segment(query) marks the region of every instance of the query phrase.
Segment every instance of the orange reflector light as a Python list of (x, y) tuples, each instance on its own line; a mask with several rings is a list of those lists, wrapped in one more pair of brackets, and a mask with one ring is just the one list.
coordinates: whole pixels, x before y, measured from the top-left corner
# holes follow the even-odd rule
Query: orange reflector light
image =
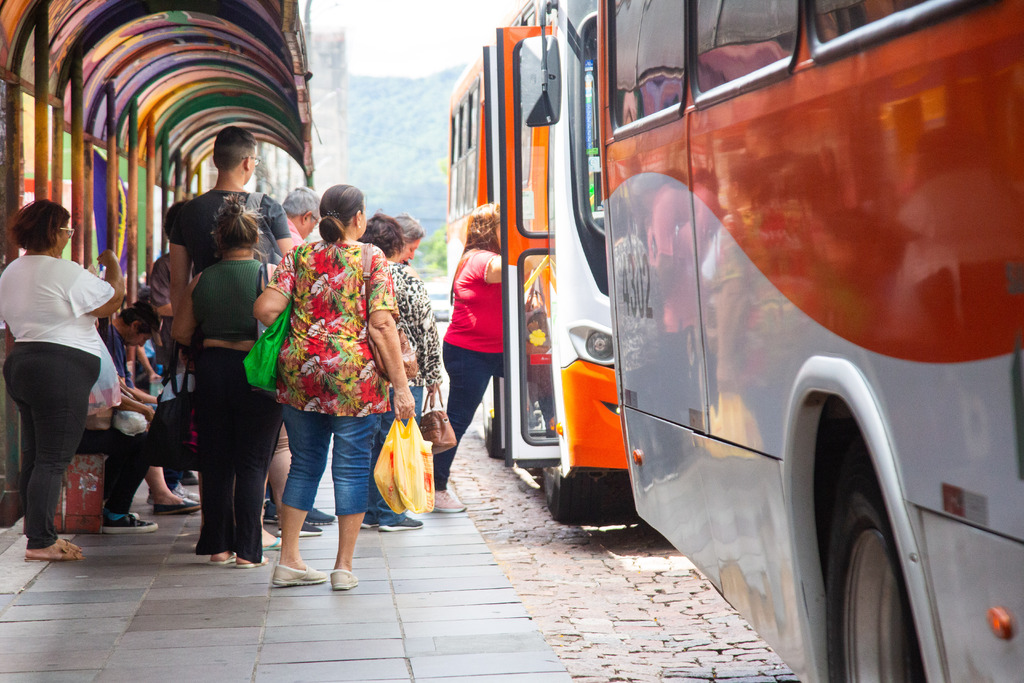
[(564, 431), (562, 423), (557, 423), (555, 427), (555, 429), (556, 433), (560, 436), (564, 436)]
[(997, 638), (1008, 640), (1012, 638), (1014, 634), (1014, 621), (1012, 616), (1006, 608), (999, 606), (988, 609), (987, 616), (990, 627)]
[(642, 450), (638, 448), (632, 451), (632, 458), (634, 463), (638, 465), (642, 465), (644, 460), (644, 454)]

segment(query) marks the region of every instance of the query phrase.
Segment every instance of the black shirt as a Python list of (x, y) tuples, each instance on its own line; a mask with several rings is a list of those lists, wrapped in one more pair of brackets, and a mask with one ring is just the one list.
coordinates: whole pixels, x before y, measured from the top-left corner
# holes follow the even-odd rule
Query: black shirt
[[(216, 245), (213, 234), (216, 224), (216, 218), (226, 198), (233, 195), (245, 201), (249, 193), (211, 190), (191, 200), (182, 207), (169, 231), (169, 243), (184, 246), (193, 263), (193, 272), (197, 274), (210, 265), (220, 260), (216, 253)], [(260, 205), (261, 223), (261, 232), (265, 238), (269, 232), (275, 241), (272, 245), (273, 249), (277, 249), (276, 240), (291, 238), (286, 215), (281, 205), (265, 194)], [(260, 250), (267, 251), (269, 244), (267, 239), (261, 239)], [(263, 259), (267, 260), (267, 254), (263, 254)]]

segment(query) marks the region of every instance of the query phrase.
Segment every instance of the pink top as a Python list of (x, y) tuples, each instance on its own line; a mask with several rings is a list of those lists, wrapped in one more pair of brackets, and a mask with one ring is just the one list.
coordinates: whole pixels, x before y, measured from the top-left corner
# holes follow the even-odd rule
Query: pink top
[(454, 284), (454, 305), (450, 323), (445, 336), (445, 342), (468, 350), (489, 353), (499, 353), (503, 351), (502, 319), (502, 296), (500, 283), (485, 283), (485, 274), (488, 262), (498, 254), (483, 250), (471, 252), (461, 271), (457, 272)]

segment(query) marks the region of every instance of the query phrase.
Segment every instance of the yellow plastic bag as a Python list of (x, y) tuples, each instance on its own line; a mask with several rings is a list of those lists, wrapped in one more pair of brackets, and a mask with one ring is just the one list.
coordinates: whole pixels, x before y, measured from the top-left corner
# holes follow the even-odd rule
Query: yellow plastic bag
[(400, 513), (408, 509), (418, 513), (433, 511), (434, 497), (433, 466), (431, 448), (423, 439), (415, 419), (405, 423), (396, 419), (393, 423), (384, 443), (374, 473), (374, 479), (383, 498), (394, 512)]

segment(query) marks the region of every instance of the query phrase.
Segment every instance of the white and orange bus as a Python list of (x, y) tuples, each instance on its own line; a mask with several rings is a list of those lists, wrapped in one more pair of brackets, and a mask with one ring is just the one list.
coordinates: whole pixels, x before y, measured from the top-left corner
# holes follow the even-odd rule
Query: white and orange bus
[(1024, 334), (1024, 4), (1019, 0), (601, 0), (597, 34), (602, 163), (617, 377), (633, 490), (639, 513), (683, 550), (804, 681), (1020, 681), (1024, 673), (1024, 394), (1021, 347)]
[[(504, 290), (505, 378), (485, 403), (485, 436), (490, 454), (525, 469), (543, 469), (547, 501), (554, 519), (565, 522), (593, 522), (635, 516), (630, 490), (615, 386), (597, 133), (599, 112), (595, 105), (597, 1), (569, 3), (572, 32), (548, 26), (549, 40), (568, 46), (560, 63), (550, 65), (565, 96), (552, 113), (551, 126), (528, 127), (529, 112), (521, 111), (518, 76), (524, 64), (539, 64), (541, 33), (549, 15), (540, 16), (532, 1), (524, 4), (497, 29), (495, 45), (483, 47), (482, 57), (461, 76), (451, 99), (448, 260), (451, 271), (462, 254), (468, 215), (479, 203), (501, 203)], [(582, 35), (589, 41), (590, 55), (580, 41)]]

